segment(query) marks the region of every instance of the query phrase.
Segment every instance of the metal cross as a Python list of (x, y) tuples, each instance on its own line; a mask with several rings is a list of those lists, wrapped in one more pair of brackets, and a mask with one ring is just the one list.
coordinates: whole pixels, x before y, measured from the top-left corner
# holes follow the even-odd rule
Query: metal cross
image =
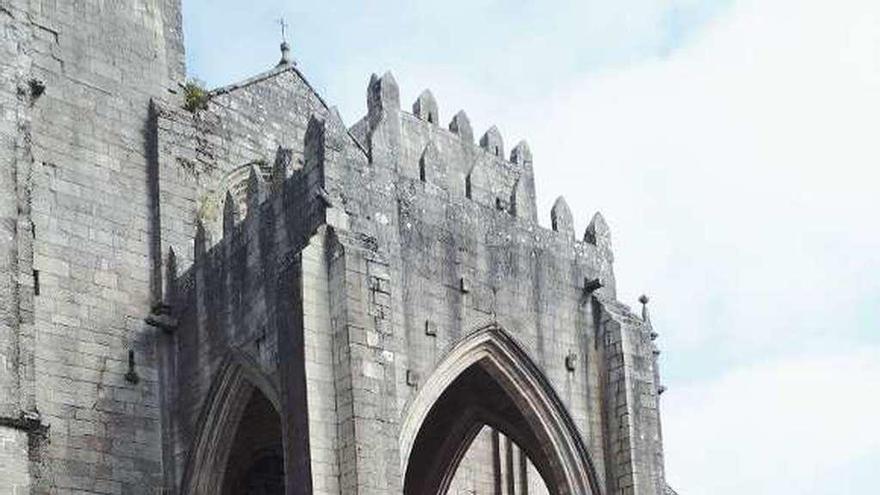
[(287, 41), (286, 36), (286, 32), (288, 25), (285, 20), (283, 16), (277, 20), (278, 23), (281, 27), (282, 41)]

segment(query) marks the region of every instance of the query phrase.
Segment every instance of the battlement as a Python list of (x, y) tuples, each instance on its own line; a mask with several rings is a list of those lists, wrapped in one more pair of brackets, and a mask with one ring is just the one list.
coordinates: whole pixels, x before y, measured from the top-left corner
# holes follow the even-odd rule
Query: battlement
[[(504, 140), (497, 126), (490, 126), (475, 144), (472, 126), (465, 110), (458, 111), (445, 128), (439, 123), (442, 113), (436, 97), (430, 89), (423, 90), (413, 103), (411, 113), (402, 109), (399, 88), (393, 75), (387, 71), (382, 77), (372, 74), (367, 91), (368, 113), (350, 129), (352, 136), (368, 150), (371, 163), (392, 161), (402, 180), (417, 180), (425, 184), (426, 189), (438, 189), (448, 194), (449, 201), (457, 201), (463, 198), (528, 222), (537, 223), (536, 204), (532, 153), (526, 141), (520, 141), (505, 159)], [(568, 232), (574, 238), (574, 225), (570, 211), (552, 212), (552, 230)], [(569, 216), (568, 222), (557, 222), (556, 217)], [(588, 232), (581, 239), (595, 239)]]
[[(195, 154), (176, 145), (171, 154), (197, 156), (208, 173), (197, 178), (203, 194), (194, 200), (199, 204), (197, 219), (205, 233), (207, 248), (240, 230), (236, 225), (247, 220), (251, 211), (264, 202), (283, 204), (278, 196), (293, 188), (308, 196), (322, 198), (322, 202), (355, 221), (368, 221), (377, 215), (371, 203), (377, 196), (386, 198), (387, 204), (410, 205), (430, 202), (421, 211), (446, 211), (450, 208), (469, 210), (473, 218), (491, 218), (492, 225), (506, 222), (530, 235), (522, 236), (523, 242), (541, 244), (540, 239), (557, 236), (577, 250), (594, 249), (610, 267), (613, 258), (608, 227), (601, 215), (597, 213), (582, 236), (575, 235), (573, 215), (563, 198), (558, 198), (549, 215), (550, 229), (540, 227), (537, 217), (532, 153), (526, 141), (520, 141), (505, 157), (504, 140), (497, 126), (491, 126), (476, 142), (467, 112), (459, 110), (444, 129), (439, 123), (441, 109), (431, 90), (424, 90), (412, 104), (412, 113), (401, 108), (398, 84), (390, 72), (370, 78), (367, 89), (367, 115), (348, 129), (337, 112), (324, 102), (294, 66), (284, 66), (211, 92), (212, 98), (207, 110), (193, 115), (163, 105), (160, 117), (177, 123), (157, 126), (175, 133), (159, 140), (179, 144), (181, 134), (186, 135)], [(218, 161), (230, 135), (274, 135), (273, 149), (258, 144), (246, 153), (238, 147)], [(313, 108), (307, 116), (299, 114), (278, 121), (264, 114), (254, 116), (256, 108), (262, 113), (268, 102), (291, 101), (293, 106)], [(168, 162), (186, 163), (187, 158), (168, 156)], [(310, 106), (295, 102), (311, 99)], [(388, 219), (398, 213), (382, 212)], [(264, 126), (255, 133), (254, 124)]]

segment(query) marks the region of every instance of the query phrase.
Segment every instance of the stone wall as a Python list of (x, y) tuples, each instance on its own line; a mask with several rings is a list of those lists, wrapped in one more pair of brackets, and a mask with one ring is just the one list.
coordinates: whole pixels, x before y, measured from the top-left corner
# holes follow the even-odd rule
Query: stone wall
[[(11, 282), (1, 261), (2, 291), (17, 294), (16, 331), (1, 334), (17, 338), (15, 364), (18, 380), (16, 406), (3, 411), (2, 415), (35, 417), (48, 431), (48, 440), (34, 455), (30, 468), (35, 492), (154, 493), (162, 487), (155, 331), (142, 323), (157, 292), (156, 220), (157, 205), (151, 196), (146, 129), (149, 97), (176, 91), (184, 74), (179, 2), (172, 0), (142, 0), (135, 2), (5, 0), (0, 3), (2, 30), (3, 99), (2, 199), (4, 234), (9, 230), (10, 201), (17, 201), (15, 240), (17, 268)], [(129, 350), (133, 350), (139, 383), (125, 381)], [(8, 260), (7, 235), (3, 235), (1, 259)], [(7, 133), (10, 117), (17, 120), (11, 141)], [(0, 296), (6, 317), (7, 297)], [(9, 142), (17, 143), (15, 152), (9, 153)], [(5, 386), (2, 403), (10, 403)], [(11, 101), (10, 90), (19, 94)]]
[(0, 494), (7, 495), (22, 495), (30, 493), (31, 481), (28, 463), (29, 456), (28, 437), (27, 432), (20, 429), (0, 426), (0, 481)]
[[(617, 455), (606, 449), (610, 427), (602, 375), (611, 359), (606, 356), (599, 300), (615, 301), (613, 258), (608, 227), (597, 213), (582, 236), (575, 235), (571, 213), (561, 198), (550, 213), (551, 230), (538, 225), (534, 205), (532, 158), (526, 144), (517, 145), (508, 160), (502, 153), (503, 145), (495, 128), (475, 143), (463, 112), (454, 117), (449, 130), (439, 128), (437, 103), (423, 94), (411, 114), (400, 110), (396, 84), (388, 73), (368, 86), (368, 115), (349, 130), (296, 70), (285, 65), (229, 88), (216, 91), (206, 110), (187, 115), (166, 105), (156, 105), (163, 194), (178, 194), (180, 208), (163, 221), (163, 228), (173, 224), (174, 217), (197, 224), (195, 264), (174, 280), (183, 288), (182, 298), (174, 303), (180, 321), (173, 338), (178, 363), (169, 385), (176, 393), (168, 407), (173, 410), (174, 442), (179, 477), (198, 442), (200, 403), (210, 402), (211, 376), (229, 352), (256, 353), (254, 328), (266, 324), (269, 340), (294, 331), (290, 338), (302, 343), (303, 364), (282, 353), (264, 364), (264, 373), (280, 382), (283, 376), (295, 381), (280, 387), (306, 390), (303, 402), (287, 406), (308, 417), (308, 454), (304, 457), (314, 493), (384, 493), (401, 491), (406, 467), (406, 453), (400, 450), (403, 424), (425, 378), (432, 376), (449, 349), (486, 322), (500, 322), (542, 372), (576, 426), (599, 484), (617, 473)], [(489, 486), (487, 471), (470, 464), (462, 467), (455, 489)], [(284, 259), (297, 260), (288, 277), (291, 291), (265, 284), (269, 272), (281, 276)], [(178, 232), (166, 230), (165, 240), (179, 238), (184, 243), (190, 225), (178, 220)], [(654, 371), (650, 345), (633, 351)], [(181, 187), (180, 175), (197, 171), (191, 187)], [(272, 322), (282, 313), (296, 320), (292, 327)], [(290, 297), (290, 308), (272, 302), (278, 297)], [(485, 450), (483, 438), (474, 445), (474, 456)], [(294, 108), (296, 112), (267, 112), (266, 108)], [(630, 318), (628, 308), (615, 305), (622, 318)], [(641, 445), (632, 457), (642, 459)]]

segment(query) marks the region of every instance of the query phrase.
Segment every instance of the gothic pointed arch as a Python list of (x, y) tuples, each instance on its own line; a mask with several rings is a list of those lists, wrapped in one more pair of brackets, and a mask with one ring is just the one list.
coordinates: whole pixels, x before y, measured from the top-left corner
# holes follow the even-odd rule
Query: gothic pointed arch
[[(197, 432), (188, 455), (181, 482), (181, 493), (188, 495), (208, 493), (217, 494), (224, 493), (227, 469), (243, 418), (250, 409), (257, 407), (277, 416), (280, 410), (279, 393), (273, 382), (260, 371), (257, 364), (238, 354), (230, 354), (224, 360), (204, 402), (198, 423)], [(256, 461), (265, 463), (264, 456)], [(280, 432), (277, 440), (281, 442)]]
[(555, 495), (601, 495), (602, 491), (593, 465), (583, 441), (570, 415), (544, 375), (519, 344), (499, 324), (491, 324), (468, 335), (451, 349), (424, 383), (418, 394), (407, 409), (401, 429), (400, 448), (404, 481), (404, 495), (444, 495), (459, 463), (479, 430), (486, 425), (501, 431), (520, 446), (539, 471), (551, 493)]

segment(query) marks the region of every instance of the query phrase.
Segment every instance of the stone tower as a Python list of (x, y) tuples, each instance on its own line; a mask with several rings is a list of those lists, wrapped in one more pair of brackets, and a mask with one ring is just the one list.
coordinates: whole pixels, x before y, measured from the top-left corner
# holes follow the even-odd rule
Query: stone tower
[(493, 126), (477, 139), (464, 111), (441, 127), (441, 107), (426, 89), (406, 112), (392, 74), (372, 77), (367, 86), (367, 116), (348, 127), (308, 82), (286, 51), (277, 67), (236, 84), (206, 92), (185, 86), (179, 0), (79, 1), (0, 0), (0, 161), (0, 493), (369, 494), (404, 493), (659, 495), (665, 491), (658, 403), (660, 392), (654, 337), (646, 307), (639, 316), (616, 300), (610, 230), (598, 213), (581, 237), (575, 233), (571, 211), (561, 197), (550, 212), (550, 230), (537, 225), (532, 154), (523, 141), (507, 153), (501, 133)]

